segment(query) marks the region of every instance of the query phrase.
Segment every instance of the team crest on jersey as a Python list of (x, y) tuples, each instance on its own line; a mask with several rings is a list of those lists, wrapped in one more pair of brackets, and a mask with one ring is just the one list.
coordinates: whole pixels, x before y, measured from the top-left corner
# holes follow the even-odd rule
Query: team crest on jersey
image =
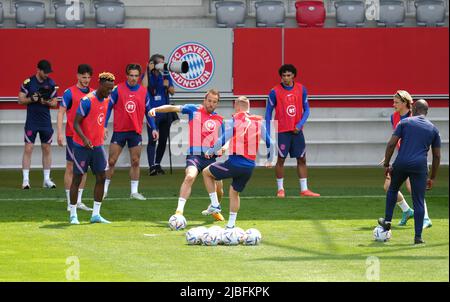
[(210, 132), (211, 132), (215, 131), (216, 127), (216, 123), (212, 120), (207, 120), (204, 124), (205, 129)]
[(99, 125), (104, 125), (104, 113), (102, 113), (98, 116), (97, 121)]
[(296, 107), (293, 105), (289, 105), (286, 109), (287, 114), (292, 117), (295, 117), (296, 113)]
[(131, 114), (132, 113), (136, 110), (136, 105), (134, 101), (130, 100), (127, 102), (126, 102), (125, 106), (125, 110), (129, 113)]
[(173, 80), (176, 85), (182, 88), (190, 90), (196, 90), (206, 85), (211, 79), (214, 73), (215, 65), (215, 60), (210, 50), (200, 43), (194, 42), (187, 42), (175, 48), (169, 58), (169, 63), (180, 61), (187, 61), (189, 65), (189, 71), (184, 74), (180, 74), (172, 72), (170, 73)]

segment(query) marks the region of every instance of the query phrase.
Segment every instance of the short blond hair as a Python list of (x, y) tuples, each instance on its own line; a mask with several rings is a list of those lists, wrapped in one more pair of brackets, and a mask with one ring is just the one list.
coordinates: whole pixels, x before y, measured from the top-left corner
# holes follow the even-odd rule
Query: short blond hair
[(100, 73), (98, 77), (99, 79), (99, 81), (113, 81), (111, 82), (115, 81), (115, 77), (114, 74), (113, 74), (109, 72), (104, 72)]
[(408, 109), (411, 109), (413, 102), (412, 96), (406, 91), (404, 90), (398, 90), (394, 96), (394, 98), (396, 98), (400, 100), (404, 103), (406, 103)]
[(235, 105), (236, 103), (239, 107), (248, 111), (250, 107), (250, 103), (249, 99), (245, 96), (239, 96), (239, 97), (235, 99)]

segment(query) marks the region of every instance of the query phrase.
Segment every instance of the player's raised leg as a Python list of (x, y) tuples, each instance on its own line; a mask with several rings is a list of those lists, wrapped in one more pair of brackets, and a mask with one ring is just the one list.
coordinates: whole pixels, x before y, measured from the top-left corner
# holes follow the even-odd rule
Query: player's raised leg
[[(405, 226), (407, 222), (410, 218), (414, 217), (414, 211), (410, 208), (403, 195), (399, 190), (397, 200), (397, 205), (401, 208), (402, 212), (402, 217), (399, 223), (397, 224), (400, 226)], [(388, 177), (385, 178), (384, 189), (386, 193), (388, 189), (389, 188), (391, 179), (389, 175)], [(407, 187), (409, 187), (408, 191), (410, 191), (409, 179), (405, 182), (407, 183)]]
[(211, 215), (215, 213), (220, 213), (221, 211), (221, 207), (219, 203), (217, 194), (216, 189), (216, 180), (215, 176), (211, 173), (210, 169), (211, 165), (207, 167), (202, 171), (205, 187), (209, 195), (211, 203), (210, 204), (207, 209), (202, 212), (203, 215)]
[(190, 197), (192, 186), (199, 172), (197, 168), (194, 166), (188, 166), (185, 170), (185, 177), (182, 184), (180, 188), (180, 191), (176, 213), (177, 214), (183, 215), (184, 207), (186, 203), (188, 198)]

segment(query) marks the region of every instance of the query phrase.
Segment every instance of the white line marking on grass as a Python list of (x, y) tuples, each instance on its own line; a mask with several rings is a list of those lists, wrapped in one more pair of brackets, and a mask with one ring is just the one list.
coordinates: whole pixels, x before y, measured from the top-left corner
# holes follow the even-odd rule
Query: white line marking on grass
[[(287, 196), (283, 199), (302, 199), (306, 200), (323, 199), (341, 199), (364, 198), (386, 198), (386, 195), (332, 195), (328, 196), (312, 197), (290, 196)], [(0, 202), (3, 201), (48, 201), (67, 202), (63, 196), (59, 198), (0, 198)], [(277, 199), (277, 196), (240, 196), (241, 199), (266, 199), (270, 198)], [(147, 197), (147, 200), (173, 200), (179, 197)], [(112, 198), (108, 197), (105, 201), (123, 200), (129, 200), (129, 197), (121, 197)], [(209, 197), (192, 197), (189, 199), (194, 199), (209, 200)], [(433, 197), (448, 197), (448, 195), (430, 195), (432, 196), (427, 196), (428, 198)], [(226, 198), (228, 196), (223, 196)]]

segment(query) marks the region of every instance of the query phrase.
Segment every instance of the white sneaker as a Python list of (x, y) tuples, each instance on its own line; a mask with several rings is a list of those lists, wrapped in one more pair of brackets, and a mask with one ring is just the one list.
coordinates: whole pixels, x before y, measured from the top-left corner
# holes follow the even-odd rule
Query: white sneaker
[(142, 194), (138, 193), (131, 193), (130, 196), (130, 198), (140, 200), (146, 200), (146, 199)]
[(55, 183), (51, 180), (50, 179), (43, 182), (43, 187), (46, 188), (56, 188), (56, 187)]
[(29, 182), (23, 182), (22, 187), (22, 189), (30, 189), (31, 188)]
[(93, 211), (93, 209), (85, 205), (84, 203), (80, 202), (81, 203), (77, 203), (77, 209), (80, 209), (86, 211)]

